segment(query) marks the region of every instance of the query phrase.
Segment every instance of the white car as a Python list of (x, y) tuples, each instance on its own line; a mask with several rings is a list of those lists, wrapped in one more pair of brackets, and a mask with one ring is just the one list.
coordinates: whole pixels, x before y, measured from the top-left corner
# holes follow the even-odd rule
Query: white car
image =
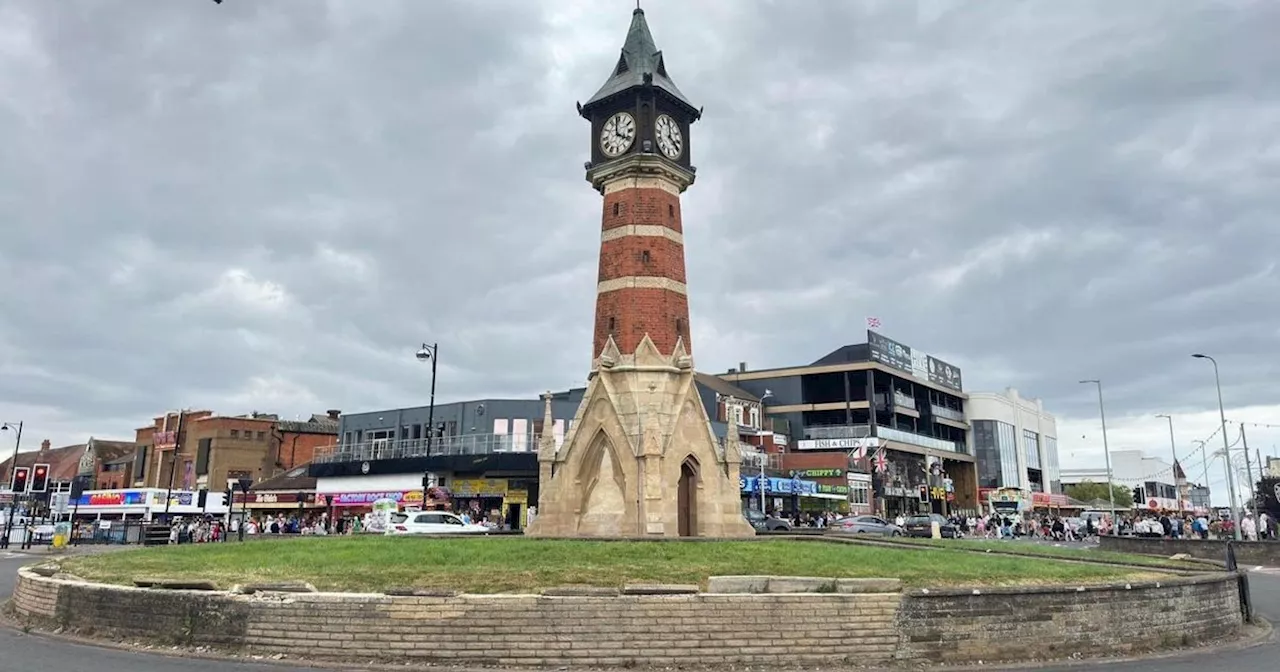
[(480, 533), (488, 532), (489, 528), (482, 525), (470, 524), (466, 523), (457, 515), (447, 512), (432, 512), (428, 511), (406, 514), (401, 514), (394, 517), (387, 530), (388, 535)]

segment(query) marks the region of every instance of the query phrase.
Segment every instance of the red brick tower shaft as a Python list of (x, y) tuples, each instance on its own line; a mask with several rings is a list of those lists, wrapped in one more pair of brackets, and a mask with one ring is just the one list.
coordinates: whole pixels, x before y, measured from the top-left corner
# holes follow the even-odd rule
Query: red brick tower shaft
[(663, 177), (626, 177), (605, 184), (593, 351), (593, 357), (599, 357), (611, 335), (622, 355), (633, 354), (646, 333), (661, 353), (671, 355), (678, 339), (683, 338), (686, 350), (692, 355), (689, 332), (689, 317), (679, 191), (679, 185)]

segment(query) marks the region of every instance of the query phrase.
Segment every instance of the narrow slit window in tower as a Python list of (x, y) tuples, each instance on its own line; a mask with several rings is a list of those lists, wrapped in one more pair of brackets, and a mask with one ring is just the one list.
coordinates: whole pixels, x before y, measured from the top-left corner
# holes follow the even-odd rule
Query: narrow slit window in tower
[(614, 203), (612, 208), (613, 212), (613, 216), (615, 217), (619, 216), (620, 212), (620, 203)]
[(673, 203), (668, 205), (668, 210), (669, 218), (674, 218), (674, 207)]
[(681, 318), (676, 318), (675, 323), (676, 335), (682, 337), (684, 334), (684, 320)]
[(641, 252), (641, 257), (642, 263), (647, 265), (650, 261), (650, 252), (647, 250)]
[(615, 317), (608, 317), (608, 331), (610, 335), (613, 335), (615, 331)]

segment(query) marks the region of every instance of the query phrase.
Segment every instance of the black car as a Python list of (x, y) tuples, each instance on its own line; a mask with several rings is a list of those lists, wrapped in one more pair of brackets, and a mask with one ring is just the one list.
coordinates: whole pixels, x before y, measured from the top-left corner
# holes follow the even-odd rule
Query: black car
[(758, 532), (771, 531), (789, 531), (792, 527), (787, 520), (767, 515), (760, 511), (755, 509), (744, 509), (743, 514), (751, 526)]
[(941, 537), (946, 538), (959, 538), (960, 534), (958, 526), (950, 522), (943, 516), (937, 513), (916, 515), (907, 519), (903, 527), (906, 536), (918, 538), (932, 538), (932, 524), (936, 522), (939, 526)]

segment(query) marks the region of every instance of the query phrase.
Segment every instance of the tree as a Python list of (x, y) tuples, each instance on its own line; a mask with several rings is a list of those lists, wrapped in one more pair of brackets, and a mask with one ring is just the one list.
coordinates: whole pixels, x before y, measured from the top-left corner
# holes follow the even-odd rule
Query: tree
[[(1091, 502), (1096, 499), (1105, 500), (1109, 499), (1107, 484), (1085, 481), (1080, 483), (1064, 486), (1064, 493), (1068, 496), (1084, 502)], [(1114, 496), (1114, 500), (1118, 509), (1122, 508), (1127, 509), (1132, 507), (1132, 490), (1126, 486), (1110, 483)]]

